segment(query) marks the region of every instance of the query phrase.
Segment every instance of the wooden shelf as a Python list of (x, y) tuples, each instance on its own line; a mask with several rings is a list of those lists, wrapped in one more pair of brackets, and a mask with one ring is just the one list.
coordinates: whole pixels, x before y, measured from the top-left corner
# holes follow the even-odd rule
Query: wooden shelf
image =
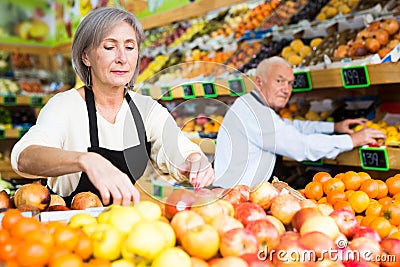
[(3, 179), (19, 179), (23, 178), (14, 171), (11, 166), (11, 162), (8, 160), (0, 160), (0, 165), (1, 175)]
[(9, 96), (8, 96), (2, 95), (4, 96), (0, 96), (0, 105), (5, 106), (40, 106), (43, 104), (47, 103), (47, 102), (51, 96), (52, 95), (44, 95), (46, 96), (38, 95), (27, 96), (23, 95), (9, 95), (13, 97), (15, 97), (15, 103), (7, 103), (7, 99)]

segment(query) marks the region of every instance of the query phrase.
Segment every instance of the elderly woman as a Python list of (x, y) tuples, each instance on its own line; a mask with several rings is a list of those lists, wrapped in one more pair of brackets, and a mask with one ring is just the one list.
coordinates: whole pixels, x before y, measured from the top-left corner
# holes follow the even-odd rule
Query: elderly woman
[(78, 192), (89, 191), (96, 193), (102, 200), (105, 205), (112, 203), (126, 205), (139, 200), (139, 194), (134, 185), (136, 180), (142, 176), (149, 158), (162, 170), (180, 178), (184, 176), (196, 187), (206, 186), (212, 183), (214, 175), (211, 165), (199, 147), (183, 136), (169, 112), (152, 98), (138, 94), (130, 90), (138, 76), (140, 59), (139, 52), (144, 36), (142, 27), (134, 14), (115, 8), (99, 8), (90, 12), (81, 22), (75, 34), (72, 46), (72, 61), (77, 74), (85, 84), (83, 87), (60, 93), (51, 98), (41, 111), (36, 124), (13, 147), (11, 158), (13, 168), (24, 177), (48, 177), (47, 185), (54, 192), (62, 196), (69, 203)]

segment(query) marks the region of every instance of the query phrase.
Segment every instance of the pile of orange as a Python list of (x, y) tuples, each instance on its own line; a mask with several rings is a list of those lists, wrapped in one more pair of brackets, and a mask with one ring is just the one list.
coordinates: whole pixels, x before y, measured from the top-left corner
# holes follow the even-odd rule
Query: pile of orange
[(385, 180), (372, 179), (368, 173), (360, 172), (348, 171), (344, 173), (340, 173), (333, 177), (328, 172), (319, 172), (315, 174), (311, 182), (307, 184), (305, 188), (300, 191), (305, 197), (319, 203), (325, 203), (332, 206), (335, 209), (347, 209), (354, 213), (358, 219), (361, 225), (368, 226), (376, 230), (380, 234), (381, 238), (390, 237), (400, 238), (400, 174), (397, 174)]
[(81, 228), (73, 228), (61, 222), (56, 221), (50, 222), (40, 222), (36, 217), (24, 217), (20, 211), (16, 209), (9, 209), (3, 213), (3, 217), (1, 221), (0, 236), (0, 265), (5, 262), (5, 266), (11, 267), (16, 266), (22, 267), (39, 266), (59, 267), (66, 266), (111, 266), (111, 263), (99, 265), (94, 265), (91, 261), (93, 250), (93, 245), (91, 239), (83, 232)]

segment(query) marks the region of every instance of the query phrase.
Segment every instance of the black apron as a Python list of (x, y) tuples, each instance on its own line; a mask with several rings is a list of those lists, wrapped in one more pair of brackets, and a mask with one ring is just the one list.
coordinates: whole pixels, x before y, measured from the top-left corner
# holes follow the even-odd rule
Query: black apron
[[(88, 148), (88, 152), (94, 152), (100, 154), (120, 170), (128, 175), (133, 184), (143, 175), (147, 165), (151, 148), (151, 143), (147, 141), (147, 137), (142, 118), (136, 106), (127, 92), (125, 98), (129, 105), (129, 107), (135, 123), (140, 143), (136, 146), (128, 148), (122, 151), (117, 151), (99, 147), (97, 120), (97, 116), (96, 111), (93, 91), (85, 86), (85, 94), (87, 111), (88, 109), (90, 138), (91, 146)], [(68, 197), (64, 198), (68, 206), (70, 206), (73, 197), (78, 193), (88, 191), (95, 193), (101, 200), (101, 196), (99, 192), (90, 181), (86, 173), (82, 172), (77, 188)], [(112, 204), (112, 197), (110, 202)]]
[[(273, 177), (275, 176), (281, 179), (285, 178), (284, 177), (284, 173), (283, 168), (284, 170), (283, 162), (283, 158), (281, 155), (275, 154), (276, 158), (276, 160), (273, 171), (271, 175), (271, 177)], [(265, 104), (253, 90), (250, 94), (261, 104), (265, 106)]]

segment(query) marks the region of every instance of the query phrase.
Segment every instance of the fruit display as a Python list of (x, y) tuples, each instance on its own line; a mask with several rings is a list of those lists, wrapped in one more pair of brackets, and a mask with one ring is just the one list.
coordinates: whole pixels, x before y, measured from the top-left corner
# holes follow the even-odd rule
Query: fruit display
[[(400, 121), (398, 124), (394, 125), (388, 125), (387, 121), (381, 120), (377, 120), (379, 121), (368, 121), (365, 126), (366, 127), (377, 129), (383, 131), (387, 137), (384, 144), (388, 146), (393, 146), (397, 147), (400, 146)], [(358, 131), (364, 128), (364, 126), (363, 125), (359, 125), (354, 128), (354, 131)]]
[(392, 50), (398, 45), (400, 41), (399, 28), (399, 24), (396, 18), (387, 18), (389, 19), (378, 20), (371, 23), (364, 29), (358, 32), (355, 37), (349, 41), (345, 44), (340, 45), (335, 49), (334, 54), (335, 57), (340, 58), (350, 57), (351, 58), (359, 57), (363, 57), (377, 53), (382, 59)]
[(354, 11), (360, 11), (372, 8), (375, 6), (379, 5), (382, 7), (386, 7), (390, 2), (394, 2), (393, 1), (387, 0), (378, 1), (376, 0), (372, 0), (370, 1), (359, 1), (357, 5), (355, 6)]
[(305, 44), (303, 40), (299, 39), (295, 39), (291, 41), (289, 45), (284, 47), (281, 52), (281, 56), (289, 62), (293, 67), (301, 65), (306, 57), (311, 54), (313, 50), (315, 51), (320, 43), (322, 42), (322, 38), (317, 37), (311, 40), (309, 44)]
[(318, 14), (315, 19), (319, 21), (321, 21), (332, 18), (339, 14), (345, 15), (351, 12), (359, 2), (363, 2), (364, 1), (356, 0), (330, 0), (328, 4), (323, 7)]
[(292, 16), (289, 22), (289, 24), (295, 24), (303, 20), (313, 21), (320, 11), (329, 1), (330, 0), (318, 0), (316, 1), (308, 1), (306, 5), (296, 14)]

